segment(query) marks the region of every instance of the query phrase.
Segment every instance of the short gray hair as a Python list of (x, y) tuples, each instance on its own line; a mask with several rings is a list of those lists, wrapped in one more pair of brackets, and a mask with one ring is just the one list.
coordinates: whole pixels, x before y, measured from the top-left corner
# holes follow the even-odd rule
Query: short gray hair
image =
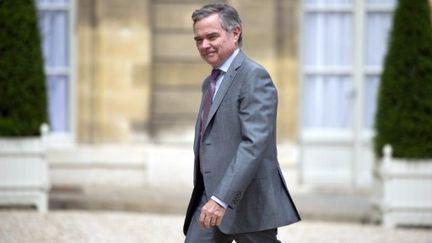
[(194, 24), (202, 19), (207, 17), (213, 14), (218, 14), (221, 24), (222, 28), (228, 32), (232, 31), (235, 27), (239, 27), (241, 31), (238, 42), (239, 46), (243, 45), (242, 44), (242, 31), (241, 20), (235, 8), (227, 4), (219, 3), (215, 3), (213, 4), (209, 4), (204, 6), (200, 9), (194, 11), (192, 15), (192, 19)]

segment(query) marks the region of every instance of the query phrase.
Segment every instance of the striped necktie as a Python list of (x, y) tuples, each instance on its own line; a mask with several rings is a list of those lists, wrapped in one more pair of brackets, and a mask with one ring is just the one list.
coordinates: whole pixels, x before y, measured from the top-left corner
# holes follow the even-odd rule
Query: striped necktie
[(213, 69), (210, 76), (209, 80), (209, 84), (207, 90), (202, 110), (201, 129), (201, 138), (204, 132), (205, 125), (207, 122), (208, 117), (212, 102), (215, 91), (216, 86), (216, 82), (218, 78), (221, 73), (221, 69)]

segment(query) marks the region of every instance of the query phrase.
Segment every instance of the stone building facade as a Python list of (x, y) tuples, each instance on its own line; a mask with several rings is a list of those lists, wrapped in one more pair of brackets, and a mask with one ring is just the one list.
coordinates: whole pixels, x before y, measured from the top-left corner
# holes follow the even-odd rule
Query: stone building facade
[[(50, 12), (69, 10), (70, 17), (71, 62), (68, 94), (55, 96), (68, 100), (70, 109), (68, 115), (70, 142), (53, 142), (49, 155), (52, 183), (58, 187), (86, 184), (137, 185), (159, 184), (164, 181), (167, 186), (174, 176), (186, 186), (190, 186), (193, 156), (190, 147), (201, 94), (202, 81), (210, 73), (210, 68), (199, 56), (194, 44), (191, 15), (192, 11), (211, 1), (201, 0), (37, 0), (46, 4), (39, 9)], [(372, 186), (372, 170), (375, 158), (372, 151), (373, 119), (377, 89), (393, 10), (398, 0), (225, 0), (238, 10), (243, 22), (244, 41), (242, 49), (251, 57), (267, 68), (279, 91), (278, 124), (279, 159), (289, 184), (301, 184), (369, 190)], [(57, 75), (60, 71), (53, 69), (50, 74)], [(57, 106), (59, 111), (63, 111), (63, 106)]]
[[(209, 1), (199, 0), (77, 0), (76, 5), (76, 26), (74, 31), (76, 44), (76, 119), (77, 143), (123, 143), (153, 140), (159, 141), (192, 139), (191, 135), (200, 99), (202, 79), (209, 73), (210, 67), (200, 59), (193, 40), (191, 12)], [(256, 1), (244, 0), (231, 0), (226, 2), (236, 7), (243, 21), (244, 44), (242, 49), (252, 58), (256, 60), (268, 69), (278, 89), (279, 95), (278, 132), (280, 141), (292, 141), (296, 139), (298, 112), (298, 49), (297, 45), (299, 1), (273, 0)]]

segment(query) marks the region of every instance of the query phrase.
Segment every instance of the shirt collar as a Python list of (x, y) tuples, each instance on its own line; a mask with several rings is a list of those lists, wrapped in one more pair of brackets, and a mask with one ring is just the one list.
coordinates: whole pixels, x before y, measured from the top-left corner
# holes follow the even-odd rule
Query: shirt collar
[(240, 50), (238, 47), (227, 60), (219, 67), (217, 68), (223, 71), (225, 73), (227, 72), (229, 68), (235, 57), (236, 57)]

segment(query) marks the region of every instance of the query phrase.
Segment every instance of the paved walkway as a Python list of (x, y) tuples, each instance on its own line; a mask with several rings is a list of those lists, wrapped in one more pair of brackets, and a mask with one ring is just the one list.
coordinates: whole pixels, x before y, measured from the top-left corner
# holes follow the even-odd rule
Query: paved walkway
[[(7, 243), (119, 243), (174, 243), (183, 242), (184, 238), (181, 231), (183, 216), (179, 215), (167, 215), (140, 213), (104, 211), (51, 211), (46, 214), (40, 214), (34, 211), (0, 210), (0, 243)], [(305, 220), (294, 225), (281, 228), (279, 232), (279, 238), (286, 243), (314, 243), (318, 242), (333, 243), (384, 243), (388, 242), (415, 243), (432, 243), (432, 229), (410, 228), (387, 229), (377, 225), (365, 225), (354, 223), (342, 223), (318, 221), (309, 221)]]

